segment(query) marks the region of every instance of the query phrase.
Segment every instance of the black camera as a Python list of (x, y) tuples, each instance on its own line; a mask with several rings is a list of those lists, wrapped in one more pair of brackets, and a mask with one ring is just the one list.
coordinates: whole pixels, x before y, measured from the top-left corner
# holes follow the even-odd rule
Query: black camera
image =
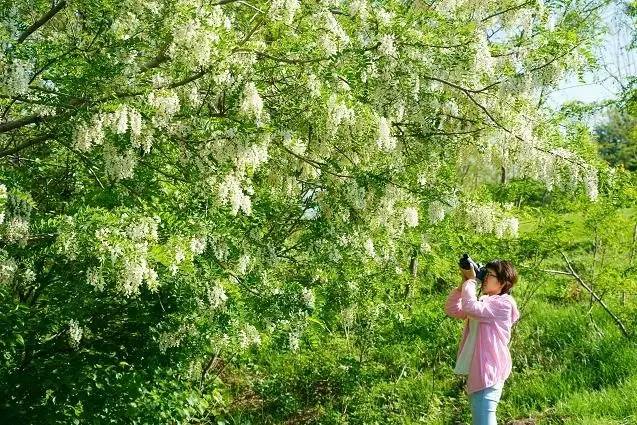
[(469, 270), (473, 269), (475, 273), (478, 280), (483, 281), (486, 276), (487, 272), (487, 268), (483, 265), (472, 260), (467, 253), (464, 253), (460, 259), (458, 264), (460, 268), (465, 270)]

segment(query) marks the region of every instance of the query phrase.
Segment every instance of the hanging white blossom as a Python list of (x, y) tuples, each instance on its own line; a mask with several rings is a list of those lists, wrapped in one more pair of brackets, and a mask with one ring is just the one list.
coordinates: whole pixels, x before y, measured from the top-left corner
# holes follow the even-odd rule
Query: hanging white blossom
[(113, 145), (109, 144), (104, 146), (103, 155), (106, 169), (106, 173), (113, 181), (118, 181), (132, 178), (134, 175), (134, 169), (137, 161), (135, 155), (131, 150), (127, 150), (123, 153), (119, 152)]
[(435, 200), (429, 206), (429, 220), (431, 224), (435, 224), (441, 221), (445, 218), (445, 207), (443, 203), (439, 201)]
[(376, 258), (376, 253), (373, 241), (370, 237), (365, 241), (363, 246), (367, 255), (373, 258)]
[(263, 107), (263, 102), (260, 96), (254, 83), (253, 82), (249, 82), (244, 86), (243, 97), (240, 108), (240, 112), (248, 116), (252, 116), (256, 118), (260, 118), (262, 113)]
[(121, 105), (114, 113), (112, 118), (113, 130), (116, 134), (123, 134), (127, 132), (128, 128), (128, 109), (126, 105)]
[(391, 122), (385, 117), (381, 117), (379, 121), (379, 128), (378, 133), (377, 144), (380, 149), (384, 151), (390, 151), (396, 148), (396, 140), (391, 134)]
[(405, 223), (410, 227), (415, 227), (417, 226), (419, 221), (418, 216), (418, 210), (414, 207), (407, 207), (404, 211), (404, 215)]
[(397, 50), (395, 46), (395, 37), (391, 34), (384, 34), (380, 39), (380, 44), (378, 49), (381, 54), (386, 56), (393, 57), (397, 57)]
[(260, 345), (261, 341), (261, 337), (257, 329), (253, 325), (247, 324), (244, 328), (240, 330), (238, 335), (241, 348), (245, 349), (253, 345)]
[(226, 175), (219, 187), (219, 197), (223, 205), (230, 205), (232, 214), (236, 215), (239, 210), (243, 211), (246, 215), (250, 215), (252, 210), (251, 205), (251, 201), (248, 195), (244, 191), (239, 180), (235, 174), (232, 172)]
[(206, 242), (205, 238), (192, 238), (190, 242), (190, 248), (192, 253), (196, 255), (200, 255), (201, 254), (205, 251), (206, 247)]
[(309, 288), (303, 288), (302, 292), (302, 296), (303, 302), (308, 309), (314, 309), (315, 305), (315, 296), (313, 291)]
[(212, 309), (217, 309), (224, 305), (228, 298), (222, 286), (217, 282), (212, 288), (208, 288), (208, 292), (207, 294), (209, 303)]
[(28, 90), (29, 85), (33, 72), (34, 65), (32, 61), (15, 58), (12, 62), (5, 75), (5, 84), (10, 94), (17, 95), (24, 95)]
[(78, 347), (83, 335), (83, 329), (75, 319), (71, 319), (69, 322), (69, 341), (72, 346), (76, 348)]

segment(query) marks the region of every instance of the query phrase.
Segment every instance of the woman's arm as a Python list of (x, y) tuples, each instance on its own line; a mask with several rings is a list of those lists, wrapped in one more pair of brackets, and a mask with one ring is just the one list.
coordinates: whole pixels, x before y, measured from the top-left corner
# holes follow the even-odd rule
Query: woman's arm
[(467, 314), (463, 311), (461, 303), (461, 291), (459, 287), (453, 289), (449, 295), (445, 304), (445, 312), (448, 316), (459, 319), (463, 320), (467, 318)]
[(469, 316), (484, 322), (490, 322), (498, 320), (506, 320), (510, 317), (511, 306), (508, 301), (502, 298), (490, 298), (486, 301), (482, 302), (477, 300), (475, 284), (475, 279), (468, 279), (462, 284), (461, 299), (462, 310)]

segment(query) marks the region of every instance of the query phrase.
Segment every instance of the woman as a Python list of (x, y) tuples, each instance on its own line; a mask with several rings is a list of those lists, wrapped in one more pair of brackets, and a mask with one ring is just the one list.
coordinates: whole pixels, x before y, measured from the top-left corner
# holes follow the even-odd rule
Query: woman
[(476, 276), (473, 270), (460, 270), (464, 281), (451, 292), (446, 302), (445, 311), (447, 315), (466, 321), (458, 351), (455, 373), (468, 376), (466, 389), (471, 402), (473, 425), (496, 425), (496, 410), (502, 391), (504, 383), (510, 374), (512, 364), (508, 347), (513, 323), (518, 321), (520, 316), (516, 302), (510, 293), (518, 278), (516, 270), (509, 261), (496, 260), (486, 264), (487, 272), (481, 287), (483, 294), (478, 301), (476, 294)]

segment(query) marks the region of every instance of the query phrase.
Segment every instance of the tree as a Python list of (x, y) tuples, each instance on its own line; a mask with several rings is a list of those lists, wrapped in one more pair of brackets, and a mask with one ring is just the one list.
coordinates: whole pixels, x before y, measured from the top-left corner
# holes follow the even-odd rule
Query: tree
[(0, 58), (2, 76), (0, 136), (4, 209), (0, 297), (5, 313), (2, 340), (3, 417), (18, 421), (28, 416), (34, 421), (116, 417), (126, 422), (181, 421), (221, 407), (223, 383), (215, 379), (215, 365), (241, 356), (254, 345), (281, 343), (295, 349), (309, 319), (335, 320), (353, 307), (363, 313), (386, 289), (390, 291), (405, 262), (463, 229), (514, 238), (518, 223), (513, 211), (482, 198), (481, 182), (535, 179), (549, 188), (569, 188), (575, 196), (598, 197), (598, 175), (595, 154), (582, 147), (583, 129), (564, 131), (542, 106), (544, 93), (566, 74), (594, 65), (591, 49), (596, 41), (595, 18), (607, 1), (542, 2), (538, 1), (429, 2), (244, 1), (223, 0), (216, 3), (183, 0), (166, 2), (62, 0), (57, 2), (3, 3)]
[(637, 117), (625, 111), (621, 111), (613, 108), (608, 115), (608, 122), (598, 126), (595, 130), (600, 146), (600, 153), (611, 165), (616, 166), (622, 165), (626, 169), (633, 171), (637, 170)]

